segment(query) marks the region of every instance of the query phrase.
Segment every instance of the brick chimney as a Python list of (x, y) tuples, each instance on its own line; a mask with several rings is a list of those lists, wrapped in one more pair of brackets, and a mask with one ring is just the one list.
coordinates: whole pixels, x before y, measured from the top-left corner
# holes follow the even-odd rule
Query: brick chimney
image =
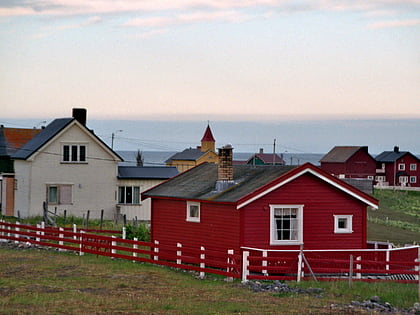
[(73, 108), (72, 113), (72, 117), (76, 119), (78, 121), (83, 125), (86, 126), (87, 114), (87, 110), (84, 108)]
[(233, 162), (232, 164), (233, 156), (233, 150), (232, 145), (228, 144), (218, 149), (218, 155), (219, 159), (218, 166), (218, 178), (216, 184), (216, 191), (222, 191), (228, 188), (234, 184), (233, 177)]

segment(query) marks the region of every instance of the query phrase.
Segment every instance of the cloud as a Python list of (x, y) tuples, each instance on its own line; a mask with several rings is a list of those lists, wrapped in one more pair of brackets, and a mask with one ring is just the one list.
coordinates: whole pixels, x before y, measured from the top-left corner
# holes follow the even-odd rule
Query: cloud
[(375, 29), (389, 28), (402, 27), (407, 27), (420, 25), (420, 19), (408, 19), (406, 20), (393, 20), (381, 21), (369, 24), (369, 27)]
[(75, 29), (89, 26), (97, 24), (101, 22), (103, 22), (102, 21), (101, 17), (97, 16), (96, 16), (88, 18), (86, 21), (77, 24), (73, 24), (65, 25), (58, 28), (62, 30), (65, 29)]
[(420, 0), (307, 0), (200, 0), (143, 0), (141, 1), (133, 0), (39, 0), (35, 1), (23, 0), (8, 0), (0, 2), (0, 16), (39, 15), (73, 15), (94, 14), (94, 15), (111, 13), (115, 14), (129, 12), (133, 13), (138, 12), (143, 12), (177, 10), (202, 10), (206, 9), (221, 10), (229, 10), (249, 8), (274, 8), (286, 11), (307, 10), (327, 10), (354, 11), (383, 10), (399, 8), (407, 10), (420, 6)]
[(234, 22), (240, 22), (246, 20), (251, 19), (251, 17), (245, 14), (241, 13), (237, 11), (230, 10), (228, 11), (213, 11), (209, 12), (199, 11), (187, 14), (181, 14), (171, 17), (158, 17), (138, 18), (127, 22), (122, 26), (147, 27), (164, 27), (176, 25), (189, 24), (207, 22), (217, 21)]

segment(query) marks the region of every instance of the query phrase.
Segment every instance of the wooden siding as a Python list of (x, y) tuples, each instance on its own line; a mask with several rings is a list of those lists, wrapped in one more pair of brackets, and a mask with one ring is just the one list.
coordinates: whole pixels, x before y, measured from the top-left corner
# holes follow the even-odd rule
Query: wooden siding
[(200, 202), (200, 222), (186, 222), (186, 200), (161, 199), (153, 198), (152, 201), (152, 227), (151, 225), (152, 240), (157, 240), (162, 243), (181, 243), (185, 246), (202, 246), (213, 249), (219, 248), (224, 249), (239, 249), (239, 210), (236, 210), (234, 206), (211, 202)]
[[(386, 176), (386, 181), (390, 186), (394, 186), (394, 184), (398, 186), (400, 185), (398, 176), (396, 177), (394, 183), (394, 174), (401, 172), (406, 173), (405, 176), (416, 176), (416, 183), (407, 183), (407, 186), (416, 187), (420, 187), (420, 164), (418, 160), (410, 154), (406, 154), (394, 163), (385, 163), (385, 174), (381, 173), (382, 174), (378, 173), (379, 176), (384, 175)], [(405, 171), (398, 171), (398, 164), (405, 164)], [(416, 170), (411, 172), (410, 168), (410, 164), (416, 164)], [(382, 163), (378, 163), (378, 168), (381, 167)]]
[[(362, 248), (366, 248), (366, 205), (326, 183), (309, 174), (305, 174), (297, 179), (253, 202), (241, 209), (243, 237), (241, 246), (273, 249), (298, 248), (298, 246), (270, 245), (270, 204), (289, 204), (304, 205), (303, 212), (303, 240), (305, 249)], [(353, 215), (353, 234), (334, 234), (334, 215)]]
[(345, 162), (342, 163), (338, 162), (321, 162), (321, 169), (333, 175), (338, 177), (339, 174), (344, 174), (346, 178), (366, 178), (369, 176), (375, 176), (376, 170), (376, 162), (369, 154), (362, 150), (359, 150), (354, 154)]

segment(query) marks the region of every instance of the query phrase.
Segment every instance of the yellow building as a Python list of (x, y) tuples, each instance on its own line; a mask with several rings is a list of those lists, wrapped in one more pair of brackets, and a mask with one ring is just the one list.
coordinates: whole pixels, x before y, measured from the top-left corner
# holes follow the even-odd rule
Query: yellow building
[(176, 166), (179, 172), (182, 172), (191, 168), (204, 162), (217, 163), (218, 161), (218, 156), (215, 150), (215, 140), (209, 125), (208, 125), (203, 136), (201, 140), (201, 146), (197, 146), (196, 148), (188, 148), (181, 152), (179, 152), (170, 157), (166, 162), (166, 166)]

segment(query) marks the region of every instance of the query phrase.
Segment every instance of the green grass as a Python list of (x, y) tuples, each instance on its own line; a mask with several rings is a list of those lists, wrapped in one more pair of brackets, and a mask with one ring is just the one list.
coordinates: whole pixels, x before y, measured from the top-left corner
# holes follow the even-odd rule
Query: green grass
[(389, 241), (399, 245), (411, 244), (415, 243), (420, 244), (420, 192), (416, 191), (408, 191), (375, 189), (374, 193), (374, 197), (380, 201), (378, 210), (374, 211), (369, 211), (368, 216), (368, 239), (378, 241)]
[[(375, 295), (380, 296), (384, 302), (390, 302), (394, 307), (405, 308), (412, 307), (417, 300), (417, 284), (383, 283), (370, 283), (354, 282), (351, 289), (346, 281), (332, 282), (287, 282), (292, 286), (298, 286), (303, 288), (318, 287), (324, 290), (321, 295), (295, 294), (276, 294), (271, 292), (255, 293), (241, 285), (239, 281), (225, 282), (219, 277), (210, 276), (204, 280), (195, 279), (190, 273), (147, 264), (141, 264), (90, 255), (78, 256), (73, 253), (67, 253), (34, 249), (26, 250), (19, 250), (0, 247), (0, 314), (180, 314), (277, 314), (340, 313), (337, 309), (330, 310), (330, 304), (348, 305), (353, 300), (363, 301)], [(350, 314), (361, 314), (357, 310)]]

